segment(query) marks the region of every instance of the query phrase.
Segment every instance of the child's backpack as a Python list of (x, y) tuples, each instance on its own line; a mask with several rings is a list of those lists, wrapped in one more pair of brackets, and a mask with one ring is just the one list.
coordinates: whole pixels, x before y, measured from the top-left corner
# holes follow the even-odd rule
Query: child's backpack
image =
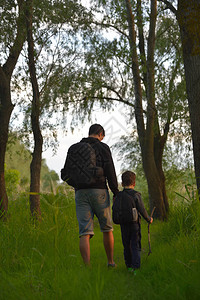
[(66, 161), (64, 167), (61, 171), (61, 176), (62, 180), (67, 182), (70, 185), (76, 188), (86, 188), (98, 181), (102, 181), (105, 180), (103, 168), (96, 166), (96, 156), (95, 151), (92, 146), (88, 143), (84, 142), (79, 142), (72, 145), (68, 150)]
[(115, 200), (112, 207), (112, 218), (114, 223), (117, 224), (135, 223), (138, 222), (138, 214), (134, 198), (134, 195), (138, 192), (133, 191), (133, 195), (130, 195), (128, 192), (124, 191), (120, 191), (115, 198)]

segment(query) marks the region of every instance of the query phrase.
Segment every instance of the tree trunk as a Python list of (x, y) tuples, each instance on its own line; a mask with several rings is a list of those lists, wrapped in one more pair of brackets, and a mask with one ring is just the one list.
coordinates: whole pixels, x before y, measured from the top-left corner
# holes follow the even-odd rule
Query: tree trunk
[[(160, 156), (156, 159), (155, 160), (157, 169), (160, 183), (160, 188), (162, 193), (162, 197), (163, 201), (162, 201), (164, 205), (164, 209), (163, 213), (165, 219), (166, 218), (169, 211), (169, 204), (166, 189), (165, 179), (165, 175), (162, 166), (162, 156)], [(164, 144), (163, 146), (163, 151), (164, 149)], [(161, 146), (159, 150), (161, 151)]]
[(200, 196), (200, 0), (179, 0), (178, 2), (177, 19), (179, 24), (181, 35), (183, 54), (186, 83), (186, 84), (191, 124), (193, 147), (194, 163), (196, 180), (198, 192)]
[(39, 120), (37, 114), (37, 107), (36, 110), (32, 107), (33, 111), (31, 118), (32, 124), (32, 128), (34, 136), (35, 145), (34, 146), (34, 150), (32, 155), (32, 159), (30, 167), (31, 182), (30, 185), (30, 208), (32, 216), (39, 220), (40, 220), (41, 216), (40, 203), (40, 175), (41, 171), (42, 151), (43, 139), (41, 133), (39, 125)]
[(11, 114), (13, 110), (14, 106), (11, 101), (11, 94), (10, 89), (11, 77), (17, 62), (19, 56), (23, 46), (26, 36), (24, 13), (24, 1), (18, 1), (18, 6), (19, 10), (17, 22), (17, 28), (12, 29), (15, 31), (16, 29), (16, 36), (12, 46), (10, 49), (9, 54), (7, 60), (3, 66), (0, 65), (0, 125), (0, 185), (0, 217), (6, 214), (8, 207), (8, 199), (6, 191), (5, 182), (5, 178), (4, 174), (5, 170), (4, 163), (5, 165), (5, 156), (6, 148), (8, 137), (9, 125)]
[(32, 128), (34, 137), (34, 150), (32, 155), (32, 159), (30, 167), (31, 180), (30, 187), (30, 209), (32, 214), (35, 218), (39, 220), (41, 219), (40, 200), (40, 177), (41, 169), (42, 153), (43, 139), (40, 128), (40, 124), (39, 120), (40, 116), (40, 96), (37, 78), (36, 75), (36, 71), (34, 57), (34, 43), (32, 33), (32, 17), (33, 13), (32, 4), (32, 0), (27, 0), (27, 30), (28, 48), (29, 68), (32, 86), (33, 94), (32, 106), (31, 119)]
[(0, 125), (1, 123), (0, 130), (0, 217), (4, 215), (7, 212), (8, 208), (8, 199), (6, 191), (4, 173), (5, 157), (7, 141), (8, 141), (8, 135), (9, 125), (11, 114), (13, 110), (14, 106), (12, 105), (10, 91), (10, 83), (3, 72), (0, 72), (1, 73), (0, 80)]
[[(144, 145), (141, 147), (142, 151), (142, 157), (143, 167), (147, 181), (148, 186), (149, 200), (150, 210), (151, 212), (154, 207), (156, 207), (155, 214), (154, 212), (154, 217), (155, 217), (162, 220), (167, 219), (167, 216), (169, 208), (168, 203), (168, 199), (166, 194), (165, 183), (165, 178), (164, 173), (162, 169), (162, 156), (158, 157), (160, 156), (155, 155), (155, 151), (151, 153), (149, 151), (149, 147)], [(159, 153), (161, 150), (160, 145), (159, 147)]]
[(156, 207), (155, 214), (154, 212), (154, 217), (159, 218), (157, 219), (163, 220), (167, 218), (167, 212), (165, 206), (165, 196), (166, 198), (165, 191), (165, 183), (162, 178), (160, 178), (156, 168), (148, 168), (147, 170), (145, 163), (143, 164), (144, 168), (146, 177), (147, 178), (148, 188), (149, 198), (150, 210), (151, 212), (154, 207)]
[(167, 140), (167, 136), (169, 128), (168, 129), (167, 131), (162, 137), (159, 132), (159, 134), (155, 135), (154, 140), (154, 157), (159, 178), (160, 183), (160, 187), (162, 194), (162, 196), (164, 207), (163, 215), (166, 216), (163, 218), (166, 218), (169, 210), (169, 206), (168, 199), (166, 191), (165, 178), (165, 176), (162, 165), (164, 148)]

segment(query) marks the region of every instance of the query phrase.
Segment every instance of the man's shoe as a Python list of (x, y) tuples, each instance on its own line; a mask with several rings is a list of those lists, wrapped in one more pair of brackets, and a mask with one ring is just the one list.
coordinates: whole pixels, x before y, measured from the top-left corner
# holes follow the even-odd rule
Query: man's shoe
[(116, 264), (115, 263), (111, 264), (113, 263), (109, 263), (107, 264), (108, 268), (115, 268), (116, 266)]

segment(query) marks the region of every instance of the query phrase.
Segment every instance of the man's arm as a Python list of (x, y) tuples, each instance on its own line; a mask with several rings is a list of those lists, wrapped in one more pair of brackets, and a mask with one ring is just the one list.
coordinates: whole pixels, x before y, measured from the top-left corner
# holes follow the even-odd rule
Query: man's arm
[(118, 187), (118, 185), (116, 173), (112, 157), (110, 149), (108, 145), (104, 144), (105, 151), (104, 152), (104, 173), (106, 174), (104, 174), (107, 179), (109, 187), (114, 195), (114, 196), (119, 192)]

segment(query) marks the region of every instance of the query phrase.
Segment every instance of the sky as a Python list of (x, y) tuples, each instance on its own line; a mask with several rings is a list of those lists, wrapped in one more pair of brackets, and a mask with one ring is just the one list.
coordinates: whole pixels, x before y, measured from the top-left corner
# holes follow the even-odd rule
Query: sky
[[(70, 130), (70, 124), (67, 124), (67, 129), (66, 127), (67, 135), (60, 131), (58, 133), (58, 137), (59, 145), (56, 154), (53, 154), (52, 148), (49, 148), (43, 152), (43, 157), (46, 161), (47, 165), (49, 169), (54, 170), (60, 175), (60, 171), (63, 167), (65, 162), (66, 157), (68, 148), (73, 144), (79, 142), (83, 137), (87, 137), (89, 128), (93, 123), (97, 123), (101, 124), (104, 128), (106, 133), (103, 142), (109, 145), (109, 148), (118, 141), (122, 135), (126, 135), (130, 133), (130, 129), (127, 125), (127, 111), (123, 104), (118, 104), (114, 110), (109, 112), (105, 112), (100, 108), (93, 111), (92, 116), (92, 122), (86, 122), (84, 125), (80, 124), (77, 129), (76, 127), (73, 133)], [(116, 170), (117, 175), (120, 175), (121, 162), (119, 157), (117, 156), (117, 152), (111, 149), (112, 155)]]

